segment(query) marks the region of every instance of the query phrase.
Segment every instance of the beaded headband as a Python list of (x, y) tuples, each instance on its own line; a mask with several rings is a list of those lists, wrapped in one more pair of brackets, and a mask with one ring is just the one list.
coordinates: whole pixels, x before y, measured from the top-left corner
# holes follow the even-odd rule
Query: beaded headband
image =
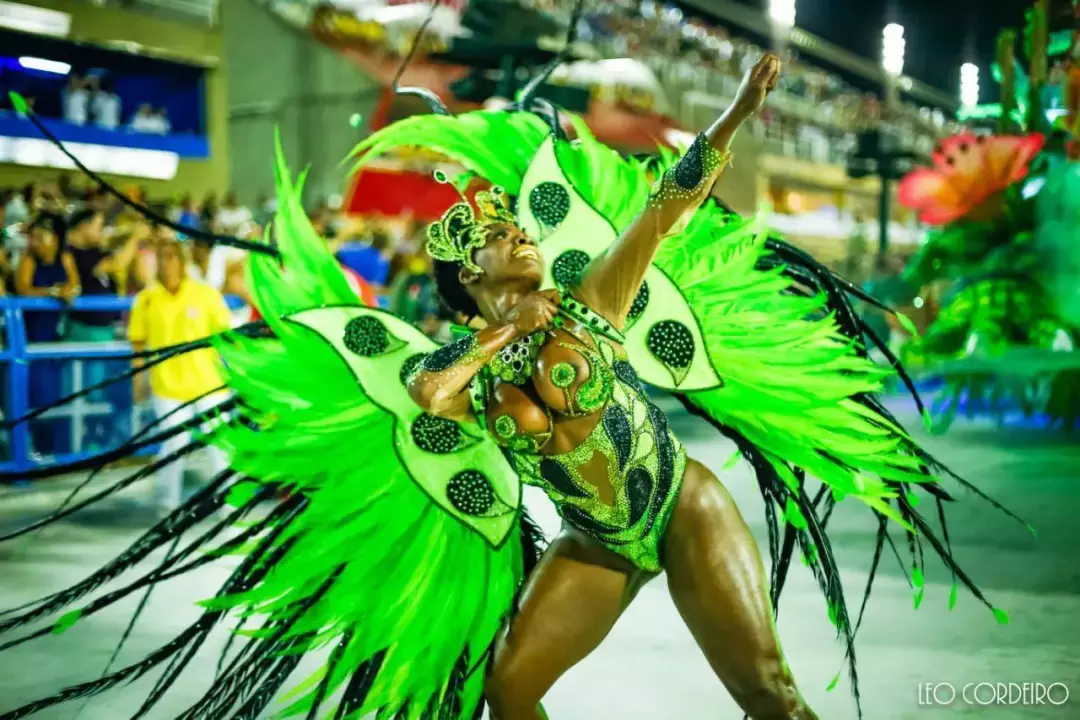
[[(449, 208), (440, 219), (429, 227), (426, 248), (431, 257), (440, 261), (460, 263), (474, 272), (482, 272), (472, 259), (472, 252), (487, 243), (488, 227), (494, 224), (507, 224), (516, 225), (516, 219), (509, 209), (509, 200), (501, 187), (494, 187), (489, 191), (476, 192), (475, 200), (478, 212), (474, 212), (472, 204), (459, 189), (462, 200)], [(435, 171), (435, 178), (438, 182), (455, 186), (442, 171)]]

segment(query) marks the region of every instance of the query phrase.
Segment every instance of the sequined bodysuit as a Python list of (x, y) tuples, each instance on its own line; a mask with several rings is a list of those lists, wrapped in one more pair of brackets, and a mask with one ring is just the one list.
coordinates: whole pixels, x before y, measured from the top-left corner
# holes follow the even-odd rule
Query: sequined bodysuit
[[(525, 483), (544, 489), (565, 522), (648, 572), (661, 571), (661, 543), (682, 481), (686, 460), (685, 451), (669, 428), (665, 414), (652, 404), (622, 348), (584, 327), (578, 331), (582, 344), (577, 347), (586, 359), (588, 379), (575, 387), (571, 384), (574, 368), (565, 362), (551, 364), (542, 380), (575, 395), (573, 410), (558, 416), (596, 420), (593, 429), (569, 451), (553, 452), (551, 440), (552, 417), (547, 407), (548, 431), (534, 423), (528, 430), (520, 418), (500, 409), (499, 390), (509, 376), (497, 361), (476, 376), (473, 386), (474, 409), (501, 445)], [(529, 342), (526, 347), (547, 344), (569, 346), (551, 333), (544, 338), (545, 343)], [(605, 472), (609, 487), (599, 487), (588, 479)], [(539, 365), (532, 374), (526, 373), (522, 386), (542, 372)], [(515, 361), (513, 352), (506, 359)]]

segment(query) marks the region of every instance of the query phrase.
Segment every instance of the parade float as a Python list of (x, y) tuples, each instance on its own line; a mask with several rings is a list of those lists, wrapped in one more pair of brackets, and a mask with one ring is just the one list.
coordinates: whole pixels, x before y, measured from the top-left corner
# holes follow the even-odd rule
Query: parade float
[[(1074, 429), (1080, 421), (1080, 25), (1075, 25), (1076, 0), (1055, 17), (1046, 0), (1041, 0), (1028, 13), (1023, 33), (1005, 29), (999, 36), (994, 78), (999, 82), (1001, 102), (986, 106), (965, 107), (962, 117), (973, 128), (942, 142), (933, 153), (933, 167), (916, 169), (899, 186), (899, 201), (915, 210), (930, 228), (924, 244), (904, 273), (911, 285), (939, 295), (940, 313), (925, 333), (907, 346), (908, 360), (942, 383), (933, 403), (934, 422), (946, 429), (958, 414), (992, 414), (1002, 419), (1015, 412)], [(1067, 9), (1075, 27), (1051, 33), (1051, 20)]]

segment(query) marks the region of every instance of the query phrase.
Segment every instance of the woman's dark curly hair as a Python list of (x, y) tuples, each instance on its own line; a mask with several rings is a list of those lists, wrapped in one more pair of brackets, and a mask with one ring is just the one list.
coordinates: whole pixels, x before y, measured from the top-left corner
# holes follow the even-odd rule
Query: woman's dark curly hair
[(479, 308), (460, 280), (459, 275), (463, 265), (457, 262), (450, 262), (438, 260), (433, 260), (433, 275), (438, 293), (443, 303), (451, 312), (461, 314), (468, 320), (481, 316)]
[(63, 217), (58, 214), (47, 211), (39, 211), (30, 218), (26, 226), (26, 234), (29, 235), (31, 231), (37, 228), (43, 228), (53, 233), (57, 240), (58, 250), (62, 252), (65, 248), (66, 244), (67, 225)]
[[(480, 317), (481, 313), (478, 306), (459, 279), (462, 263), (433, 260), (433, 274), (437, 290), (442, 302), (450, 312), (464, 315), (467, 321)], [(509, 210), (516, 214), (518, 201), (517, 196), (509, 195)]]

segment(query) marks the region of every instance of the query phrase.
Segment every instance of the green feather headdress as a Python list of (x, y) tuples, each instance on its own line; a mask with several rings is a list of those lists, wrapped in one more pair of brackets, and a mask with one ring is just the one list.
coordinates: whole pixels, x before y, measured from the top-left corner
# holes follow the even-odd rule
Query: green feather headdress
[[(440, 219), (429, 227), (426, 247), (430, 256), (436, 260), (460, 263), (478, 274), (481, 270), (472, 260), (472, 252), (486, 243), (489, 226), (496, 224), (507, 224), (516, 225), (516, 218), (510, 210), (507, 196), (503, 188), (495, 186), (489, 191), (476, 192), (475, 200), (478, 212), (474, 212), (472, 204), (462, 193), (462, 200), (449, 208)], [(435, 178), (440, 182), (452, 185), (443, 173), (436, 171)]]

